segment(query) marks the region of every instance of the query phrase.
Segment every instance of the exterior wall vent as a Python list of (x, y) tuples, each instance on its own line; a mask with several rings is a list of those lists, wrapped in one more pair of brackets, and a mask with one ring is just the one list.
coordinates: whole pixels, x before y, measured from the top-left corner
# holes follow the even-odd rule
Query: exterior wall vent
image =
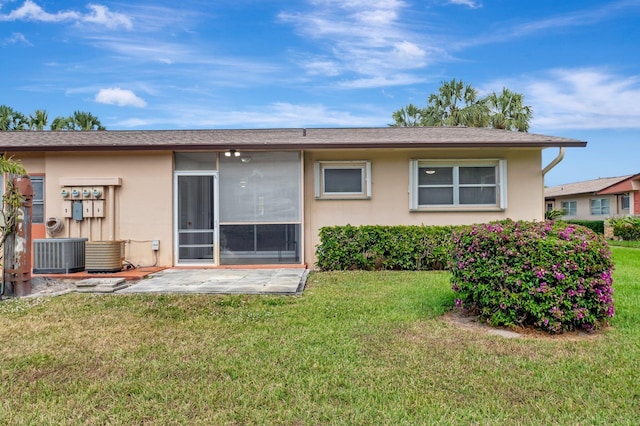
[(33, 258), (34, 263), (33, 270), (33, 274), (56, 274), (71, 273), (85, 270), (85, 245), (88, 238), (50, 238), (48, 239), (34, 239), (33, 244), (34, 251)]
[(101, 272), (103, 273), (116, 272), (121, 271), (124, 259), (124, 241), (92, 241), (86, 243), (86, 272)]

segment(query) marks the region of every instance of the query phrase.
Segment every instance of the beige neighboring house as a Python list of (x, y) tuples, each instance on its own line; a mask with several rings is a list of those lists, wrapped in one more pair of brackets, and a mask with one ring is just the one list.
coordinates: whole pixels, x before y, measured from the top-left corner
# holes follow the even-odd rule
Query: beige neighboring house
[(544, 215), (542, 150), (546, 148), (585, 147), (587, 142), (573, 139), (484, 128), (446, 127), (379, 128), (126, 131), (26, 131), (0, 132), (0, 146), (4, 153), (21, 161), (32, 177), (36, 194), (34, 201), (34, 238), (46, 238), (45, 222), (62, 223), (58, 238), (86, 238), (90, 241), (124, 241), (126, 260), (135, 265), (222, 267), (233, 265), (314, 265), (319, 229), (329, 225), (444, 225), (467, 224), (503, 219), (541, 220)]
[(640, 215), (640, 174), (616, 177), (602, 178), (587, 181), (572, 183), (545, 188), (545, 202), (547, 211), (556, 209), (564, 212), (563, 219), (593, 220), (604, 220), (610, 217), (629, 215)]

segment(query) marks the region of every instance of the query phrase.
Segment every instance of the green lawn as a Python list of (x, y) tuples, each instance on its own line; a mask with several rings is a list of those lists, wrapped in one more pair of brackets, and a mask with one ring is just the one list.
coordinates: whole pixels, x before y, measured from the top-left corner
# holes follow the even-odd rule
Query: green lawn
[(597, 424), (637, 425), (640, 412), (640, 249), (614, 247), (616, 312), (611, 329), (590, 337), (508, 339), (458, 328), (440, 318), (455, 301), (445, 272), (352, 272), (311, 274), (304, 294), (300, 297), (147, 295), (133, 296), (71, 294), (59, 297), (0, 302), (0, 424), (115, 424), (292, 424), (296, 425), (339, 424), (480, 424), (484, 425)]

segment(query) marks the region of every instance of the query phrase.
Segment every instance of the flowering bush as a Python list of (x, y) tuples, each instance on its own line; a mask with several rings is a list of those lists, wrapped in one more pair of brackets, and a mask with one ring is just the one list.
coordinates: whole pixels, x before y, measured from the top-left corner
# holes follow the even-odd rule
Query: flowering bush
[(550, 333), (559, 333), (573, 329), (594, 330), (614, 314), (611, 253), (603, 237), (584, 227), (560, 222), (516, 222), (507, 220), (498, 222), (462, 228), (454, 233), (451, 271), (453, 288), (458, 294), (456, 305), (470, 309), (492, 325), (507, 326), (533, 326)]

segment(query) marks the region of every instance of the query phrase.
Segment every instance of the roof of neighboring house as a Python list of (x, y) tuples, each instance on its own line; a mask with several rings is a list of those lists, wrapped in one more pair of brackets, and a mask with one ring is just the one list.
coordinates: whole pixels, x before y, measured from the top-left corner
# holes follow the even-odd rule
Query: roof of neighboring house
[(587, 142), (575, 139), (487, 128), (447, 127), (386, 127), (380, 128), (243, 129), (225, 130), (159, 130), (111, 131), (0, 131), (0, 151), (42, 151), (135, 150), (174, 149), (178, 150), (219, 149), (302, 149), (395, 148), (465, 148), (488, 147), (585, 147)]
[(623, 181), (634, 175), (627, 175), (628, 176), (602, 178), (574, 183), (571, 183), (545, 188), (545, 198), (550, 198), (582, 194), (594, 194), (598, 193), (604, 189)]
[(640, 190), (640, 174), (635, 174), (600, 191), (597, 193), (600, 195), (616, 194), (639, 190)]

